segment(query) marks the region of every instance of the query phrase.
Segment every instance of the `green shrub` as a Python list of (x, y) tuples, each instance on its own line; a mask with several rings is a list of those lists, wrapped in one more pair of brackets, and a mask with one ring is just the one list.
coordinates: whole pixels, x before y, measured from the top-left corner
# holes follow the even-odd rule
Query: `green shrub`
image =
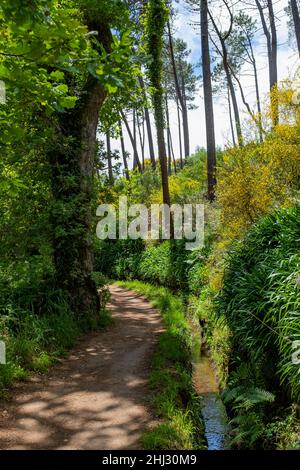
[(300, 269), (300, 207), (287, 210), (282, 210), (265, 218), (251, 229), (243, 241), (237, 244), (228, 256), (224, 280), (224, 286), (218, 298), (218, 310), (220, 314), (224, 315), (232, 333), (232, 344), (231, 367), (236, 370), (242, 362), (251, 363), (254, 371), (260, 369), (260, 374), (266, 388), (280, 390), (280, 383), (284, 385), (285, 389), (294, 399), (299, 400), (300, 396), (300, 366), (292, 363), (293, 341), (300, 340), (300, 285), (299, 281)]
[(112, 279), (133, 279), (139, 277), (139, 265), (142, 254), (145, 248), (144, 242), (141, 240), (109, 240), (105, 241), (97, 240), (95, 244), (95, 257), (94, 267), (95, 271), (100, 272)]

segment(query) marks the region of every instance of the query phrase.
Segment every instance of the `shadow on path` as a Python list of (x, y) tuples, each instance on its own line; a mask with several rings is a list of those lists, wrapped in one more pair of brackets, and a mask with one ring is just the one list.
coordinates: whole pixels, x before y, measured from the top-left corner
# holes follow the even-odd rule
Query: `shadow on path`
[(70, 356), (54, 367), (47, 376), (34, 376), (30, 382), (17, 386), (13, 399), (0, 403), (0, 449), (105, 449), (138, 449), (140, 437), (144, 430), (153, 425), (153, 419), (145, 407), (145, 398), (147, 394), (147, 380), (149, 373), (149, 364), (154, 346), (163, 328), (159, 313), (152, 308), (148, 302), (133, 292), (114, 286), (110, 286), (112, 297), (109, 306), (114, 320), (114, 324), (99, 332), (91, 334), (86, 338), (71, 352)]

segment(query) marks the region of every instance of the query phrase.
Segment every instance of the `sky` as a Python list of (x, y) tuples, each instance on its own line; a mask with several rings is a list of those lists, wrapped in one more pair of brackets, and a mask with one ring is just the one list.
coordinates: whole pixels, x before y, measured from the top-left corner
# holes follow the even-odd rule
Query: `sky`
[[(292, 76), (299, 65), (299, 55), (290, 46), (288, 38), (287, 17), (283, 9), (288, 5), (288, 0), (273, 0), (274, 8), (277, 21), (278, 45), (278, 72), (280, 81)], [(201, 42), (199, 26), (192, 25), (200, 20), (199, 15), (191, 13), (186, 6), (184, 0), (180, 0), (173, 3), (177, 14), (174, 25), (174, 35), (186, 41), (191, 51), (190, 61), (196, 67), (196, 71), (199, 75), (199, 66), (201, 59)], [(199, 86), (195, 101), (196, 109), (189, 112), (189, 119), (191, 154), (195, 151), (197, 147), (206, 147), (206, 139), (204, 107), (202, 86)], [(231, 135), (227, 102), (225, 97), (214, 95), (214, 107), (216, 142), (222, 148), (231, 142)], [(259, 72), (259, 84), (262, 101), (267, 99), (269, 83), (266, 43), (263, 31), (259, 31), (255, 40), (254, 47), (255, 55)], [(244, 70), (244, 75), (241, 79), (248, 102), (253, 105), (255, 104), (255, 91), (253, 78)], [(175, 107), (171, 106), (170, 113), (171, 129), (176, 157), (179, 157), (179, 145), (177, 115)], [(245, 121), (248, 117), (247, 112), (238, 96), (240, 106), (242, 110), (241, 115)], [(235, 5), (235, 11), (242, 7), (246, 2), (236, 0)], [(245, 11), (252, 16), (258, 19), (258, 26), (261, 26), (255, 11), (248, 11), (246, 6)], [(131, 152), (130, 143), (126, 135), (126, 145), (129, 152)], [(115, 141), (111, 147), (119, 149), (119, 144)], [(225, 19), (222, 27), (226, 29)], [(146, 146), (146, 159), (148, 155), (148, 150)], [(219, 11), (217, 9), (214, 14), (218, 15)]]

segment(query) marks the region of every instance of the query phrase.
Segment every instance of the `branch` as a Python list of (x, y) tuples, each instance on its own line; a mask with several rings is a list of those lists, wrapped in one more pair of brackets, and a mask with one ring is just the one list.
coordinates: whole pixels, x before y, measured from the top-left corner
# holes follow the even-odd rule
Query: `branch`
[(263, 9), (263, 8), (261, 5), (260, 0), (255, 0), (260, 16), (263, 29), (265, 36), (266, 36), (268, 45), (268, 49), (271, 50), (271, 36), (269, 31), (267, 25), (264, 14)]
[(231, 11), (229, 6), (226, 0), (223, 0), (223, 2), (225, 5), (229, 13), (230, 17), (230, 24), (228, 32), (226, 34), (223, 39), (224, 39), (225, 42), (231, 34), (233, 27), (234, 19), (232, 11)]

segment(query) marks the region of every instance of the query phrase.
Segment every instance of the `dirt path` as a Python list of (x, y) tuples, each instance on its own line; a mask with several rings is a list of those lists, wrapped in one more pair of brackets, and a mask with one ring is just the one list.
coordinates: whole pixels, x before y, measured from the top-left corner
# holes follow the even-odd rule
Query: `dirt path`
[(140, 436), (145, 429), (154, 423), (145, 406), (145, 399), (147, 395), (147, 381), (151, 354), (162, 328), (160, 316), (146, 301), (133, 292), (112, 285), (111, 289), (112, 297), (109, 307), (113, 313), (114, 324), (106, 329), (91, 335), (83, 341), (72, 352), (70, 356), (52, 369), (49, 375), (34, 377), (29, 382), (18, 386), (11, 401), (0, 404), (0, 449), (134, 449), (138, 449)]

